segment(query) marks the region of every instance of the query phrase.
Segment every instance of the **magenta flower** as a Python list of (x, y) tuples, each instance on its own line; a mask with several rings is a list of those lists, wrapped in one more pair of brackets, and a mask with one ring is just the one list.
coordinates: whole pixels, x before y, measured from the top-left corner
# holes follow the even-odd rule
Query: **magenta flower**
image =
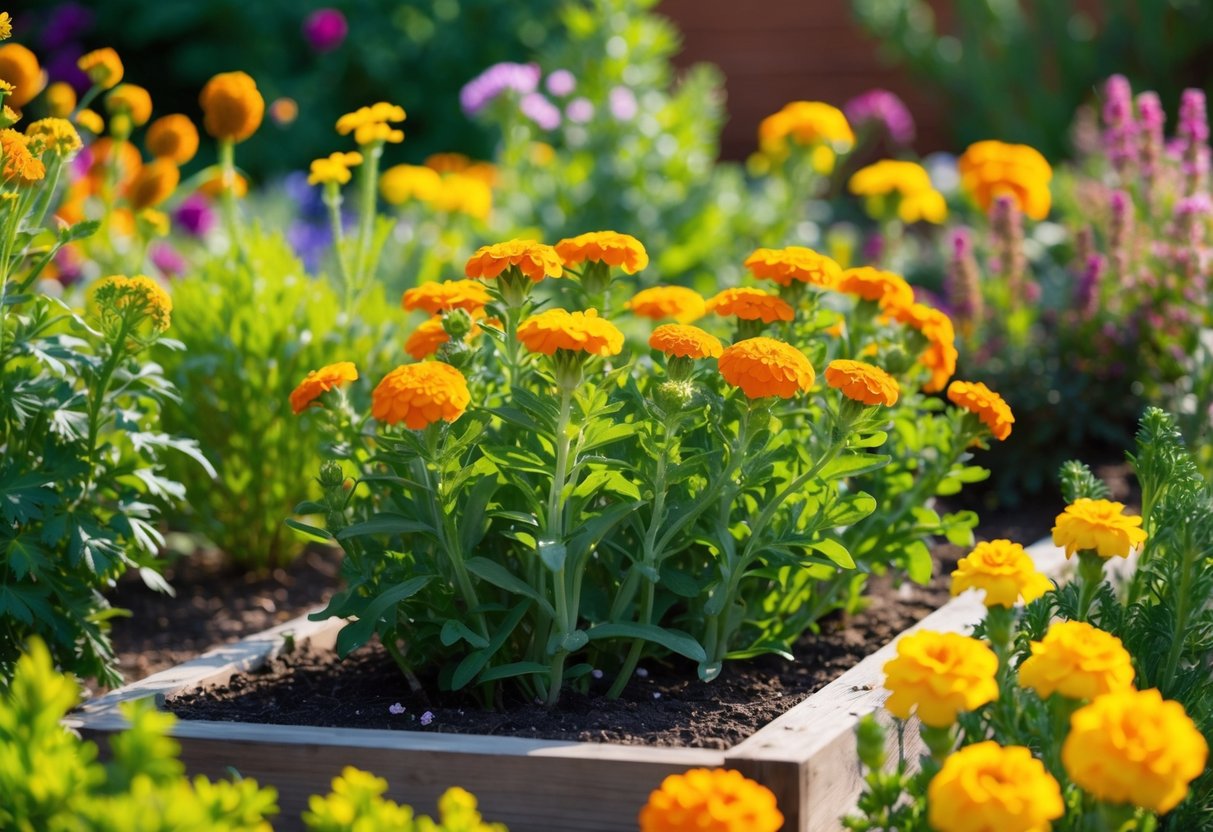
[(537, 65), (502, 62), (491, 66), (464, 85), (460, 93), (460, 103), (465, 115), (474, 116), (507, 91), (513, 91), (524, 95), (533, 92), (538, 88), (541, 72)]
[(532, 92), (524, 95), (519, 102), (519, 110), (542, 130), (551, 131), (559, 127), (562, 119), (560, 110), (548, 99), (539, 92)]
[(638, 103), (634, 92), (628, 87), (620, 85), (611, 89), (609, 93), (609, 107), (612, 114), (618, 121), (629, 121), (635, 117), (638, 111)]
[(895, 144), (908, 145), (913, 141), (916, 132), (913, 118), (907, 106), (896, 94), (884, 89), (872, 89), (848, 101), (844, 106), (844, 112), (848, 120), (855, 129), (870, 124), (875, 125), (884, 129)]
[(305, 19), (302, 29), (304, 36), (312, 48), (318, 52), (327, 52), (337, 48), (343, 43), (348, 33), (348, 24), (345, 16), (340, 10), (333, 8), (322, 8), (316, 10)]
[(166, 277), (171, 278), (180, 276), (188, 269), (188, 262), (177, 250), (167, 243), (158, 243), (152, 247), (150, 254), (151, 260), (158, 270)]
[(576, 88), (576, 81), (573, 73), (566, 69), (559, 69), (552, 72), (547, 78), (545, 84), (548, 92), (552, 95), (558, 97), (565, 97), (571, 94)]
[(199, 194), (195, 194), (186, 198), (177, 209), (174, 214), (175, 225), (191, 236), (198, 237), (206, 236), (216, 223), (216, 218), (214, 210), (206, 197)]

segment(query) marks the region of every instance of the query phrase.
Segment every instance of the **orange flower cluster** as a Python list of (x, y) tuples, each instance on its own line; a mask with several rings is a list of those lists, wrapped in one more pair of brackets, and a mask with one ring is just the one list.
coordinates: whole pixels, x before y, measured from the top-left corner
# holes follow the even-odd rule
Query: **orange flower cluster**
[(558, 350), (587, 353), (592, 355), (605, 356), (617, 355), (623, 350), (624, 334), (613, 324), (598, 316), (597, 310), (578, 311), (572, 312), (558, 308), (552, 308), (527, 318), (518, 328), (518, 338), (529, 351), (551, 356)]
[(725, 289), (706, 302), (706, 310), (721, 316), (735, 316), (743, 320), (761, 320), (764, 324), (779, 321), (791, 322), (794, 318), (794, 310), (789, 304), (777, 296), (758, 289), (741, 287)]
[(660, 320), (671, 318), (683, 324), (689, 323), (703, 316), (706, 311), (706, 301), (696, 292), (688, 288), (677, 286), (657, 286), (640, 291), (625, 303), (625, 307), (637, 315), (654, 320)]
[(843, 271), (834, 260), (811, 249), (799, 246), (790, 246), (781, 249), (759, 248), (745, 260), (744, 265), (756, 278), (772, 280), (782, 286), (789, 286), (795, 281), (827, 289), (835, 287)]
[(15, 108), (22, 108), (36, 97), (43, 87), (45, 77), (37, 58), (32, 51), (19, 43), (8, 43), (0, 47), (0, 79), (10, 84), (12, 88), (5, 100), (5, 104)]
[(420, 430), (441, 420), (452, 422), (461, 417), (470, 402), (470, 394), (465, 377), (456, 368), (441, 362), (432, 361), (399, 366), (382, 379), (372, 393), (372, 417), (383, 423), (392, 425), (402, 423), (409, 429)]
[(85, 54), (77, 61), (77, 65), (89, 78), (92, 83), (106, 89), (111, 89), (121, 81), (124, 75), (124, 67), (120, 58), (115, 50), (109, 47), (104, 47)]
[(770, 397), (790, 398), (800, 392), (810, 390), (815, 382), (815, 372), (809, 359), (792, 345), (768, 337), (756, 337), (741, 341), (723, 350), (718, 360), (719, 371), (726, 382), (740, 389), (750, 399)]
[(864, 300), (877, 302), (881, 309), (902, 309), (913, 305), (914, 301), (913, 289), (903, 277), (892, 272), (881, 270), (868, 266), (844, 270), (836, 287), (838, 291), (853, 295)]
[(1000, 441), (1004, 440), (1010, 435), (1015, 418), (1010, 408), (1001, 396), (988, 388), (984, 383), (976, 382), (955, 381), (948, 387), (947, 396), (952, 403), (976, 415), (989, 429), (992, 435)]
[(971, 144), (957, 161), (962, 186), (984, 211), (988, 211), (997, 197), (1007, 194), (1013, 198), (1021, 211), (1032, 219), (1041, 220), (1048, 215), (1051, 205), (1050, 183), (1053, 175), (1051, 166), (1039, 152), (1030, 146), (987, 140)]
[(180, 181), (180, 170), (172, 160), (165, 158), (156, 160), (140, 168), (127, 189), (127, 197), (133, 210), (137, 211), (158, 205), (168, 199), (176, 189)]
[(892, 406), (898, 401), (900, 389), (897, 381), (881, 368), (864, 362), (842, 359), (831, 361), (825, 371), (824, 376), (828, 385), (841, 391), (847, 397), (868, 406)]
[(182, 114), (171, 114), (159, 118), (149, 126), (146, 137), (146, 145), (149, 152), (157, 158), (166, 158), (178, 165), (185, 165), (195, 156), (199, 146), (199, 136), (196, 126), (188, 117)]
[(563, 239), (555, 245), (555, 249), (565, 266), (571, 266), (586, 262), (601, 262), (613, 267), (621, 268), (623, 272), (630, 275), (646, 268), (650, 260), (642, 243), (632, 236), (612, 231), (598, 231), (585, 233), (572, 238)]
[(29, 186), (45, 177), (46, 169), (42, 161), (34, 157), (29, 148), (29, 137), (11, 129), (2, 129), (0, 133), (0, 153), (3, 161), (0, 170), (5, 184), (15, 184), (21, 186)]
[(402, 307), (408, 311), (422, 310), (432, 315), (456, 309), (462, 309), (470, 313), (474, 313), (484, 308), (489, 301), (489, 295), (483, 283), (468, 279), (426, 283), (408, 290), (402, 296)]
[(952, 321), (945, 313), (920, 303), (914, 303), (905, 307), (889, 307), (888, 311), (894, 319), (919, 331), (928, 341), (927, 347), (919, 357), (919, 363), (931, 373), (931, 378), (923, 388), (924, 392), (932, 393), (942, 391), (955, 371), (958, 359), (958, 352), (955, 346), (955, 331)]
[(121, 311), (134, 310), (144, 315), (154, 329), (161, 332), (168, 329), (171, 323), (172, 299), (168, 292), (155, 281), (145, 275), (137, 275), (131, 278), (121, 275), (115, 275), (106, 278), (97, 284), (93, 296), (97, 303), (103, 307)]
[(649, 346), (669, 356), (695, 359), (721, 356), (723, 348), (719, 340), (698, 327), (681, 324), (665, 324), (654, 329), (649, 340)]
[(639, 832), (683, 832), (687, 830), (702, 830), (706, 832), (776, 832), (783, 827), (784, 819), (778, 809), (775, 795), (764, 786), (746, 778), (736, 770), (712, 769), (693, 769), (684, 773), (667, 776), (658, 790), (653, 791), (639, 815)]
[(881, 212), (875, 209), (886, 198), (895, 198), (895, 208), (897, 216), (902, 222), (909, 223), (924, 221), (940, 224), (946, 220), (947, 206), (943, 195), (934, 188), (926, 171), (921, 165), (913, 162), (887, 159), (862, 168), (850, 177), (848, 185), (851, 193), (869, 198), (868, 213), (876, 219), (882, 219)]
[(242, 142), (247, 139), (258, 129), (264, 116), (265, 102), (252, 77), (241, 71), (216, 74), (201, 90), (199, 101), (204, 113), (204, 127), (211, 136), (224, 141)]
[(490, 279), (499, 277), (507, 268), (517, 268), (521, 273), (537, 283), (548, 277), (560, 277), (563, 273), (560, 257), (552, 246), (528, 240), (515, 239), (506, 242), (483, 246), (476, 251), (466, 264), (465, 273), (468, 278)]
[(814, 101), (794, 101), (788, 103), (779, 111), (763, 119), (759, 127), (759, 146), (766, 153), (776, 155), (784, 151), (789, 140), (801, 146), (825, 144), (840, 150), (848, 150), (854, 143), (854, 133), (841, 110), (825, 103)]
[(108, 95), (105, 102), (107, 110), (113, 115), (124, 115), (129, 118), (132, 125), (138, 127), (146, 123), (150, 118), (153, 107), (150, 95), (146, 89), (134, 84), (124, 83), (114, 88)]
[(492, 208), (492, 178), (477, 171), (477, 167), (492, 169), (488, 163), (478, 163), (452, 171), (440, 171), (431, 167), (402, 164), (390, 167), (380, 176), (379, 187), (384, 199), (392, 205), (403, 205), (414, 200), (425, 203), (437, 210), (449, 213), (461, 213), (480, 220), (487, 220)]
[(290, 395), (289, 400), (293, 413), (297, 415), (301, 413), (323, 394), (345, 383), (359, 379), (358, 371), (352, 362), (344, 361), (328, 365), (316, 370), (310, 371)]

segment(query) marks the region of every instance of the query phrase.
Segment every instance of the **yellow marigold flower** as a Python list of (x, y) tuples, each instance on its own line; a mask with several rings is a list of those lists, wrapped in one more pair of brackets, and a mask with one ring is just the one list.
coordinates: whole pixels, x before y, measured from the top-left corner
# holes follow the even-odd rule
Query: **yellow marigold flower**
[(124, 68), (121, 60), (116, 51), (109, 47), (104, 47), (85, 54), (78, 60), (77, 65), (89, 78), (92, 83), (106, 89), (110, 89), (120, 83), (124, 75)]
[(723, 350), (718, 360), (719, 372), (726, 382), (740, 389), (750, 399), (774, 396), (790, 398), (802, 391), (806, 392), (811, 389), (815, 381), (815, 372), (808, 358), (789, 343), (766, 337), (755, 337), (740, 341)]
[(935, 832), (1048, 832), (1052, 821), (1064, 816), (1065, 808), (1060, 785), (1028, 748), (1020, 746), (1001, 747), (993, 740), (967, 746), (951, 754), (929, 784), (927, 794), (929, 825)]
[(406, 113), (402, 107), (385, 102), (380, 102), (368, 107), (364, 106), (355, 111), (341, 116), (336, 123), (336, 130), (341, 135), (354, 134), (355, 141), (361, 145), (382, 142), (400, 143), (405, 136), (402, 131), (390, 127), (390, 123), (403, 122), (406, 118)]
[(77, 96), (73, 87), (65, 82), (55, 82), (48, 87), (46, 93), (46, 102), (49, 116), (59, 118), (68, 118), (76, 107), (77, 101)]
[(301, 413), (323, 394), (344, 384), (358, 379), (359, 375), (355, 365), (347, 360), (328, 365), (316, 370), (309, 371), (305, 377), (292, 392), (289, 399), (292, 412), (297, 415)]
[(1067, 559), (1079, 551), (1094, 551), (1100, 558), (1125, 557), (1146, 541), (1147, 534), (1141, 527), (1143, 522), (1141, 516), (1129, 516), (1124, 514), (1124, 504), (1100, 499), (1081, 498), (1068, 505), (1056, 519), (1052, 532), (1054, 545), (1064, 547)]
[(99, 282), (94, 292), (94, 298), (101, 307), (119, 313), (132, 309), (136, 309), (147, 317), (156, 331), (163, 331), (169, 328), (173, 306), (171, 296), (155, 281), (145, 275), (139, 275), (129, 278), (120, 274), (106, 278)]
[(424, 165), (440, 174), (463, 172), (473, 164), (472, 160), (464, 154), (456, 152), (433, 153), (425, 159)]
[(571, 312), (558, 308), (551, 308), (528, 318), (518, 327), (518, 338), (529, 351), (551, 356), (558, 350), (579, 351), (600, 356), (610, 356), (620, 354), (624, 343), (624, 335), (613, 323), (599, 317), (596, 309)]
[(11, 43), (0, 46), (0, 78), (14, 87), (4, 102), (15, 108), (22, 108), (40, 92), (44, 83), (44, 76), (36, 55), (22, 44)]
[(81, 128), (86, 130), (95, 135), (101, 135), (104, 131), (104, 122), (101, 116), (91, 109), (84, 109), (76, 114), (76, 124)]
[(923, 220), (934, 223), (943, 223), (947, 216), (946, 203), (942, 195), (934, 189), (926, 170), (917, 163), (898, 160), (881, 160), (854, 173), (848, 182), (851, 193), (868, 198), (868, 213), (877, 219), (883, 218), (879, 203), (885, 198), (895, 198), (899, 219), (908, 223)]
[[(217, 171), (198, 186), (199, 193), (213, 197), (221, 197), (225, 189), (222, 172)], [(236, 198), (242, 198), (247, 195), (249, 185), (247, 180), (243, 175), (235, 173), (231, 183), (231, 189)]]
[(382, 379), (372, 393), (372, 416), (383, 424), (398, 424), (402, 422), (411, 430), (420, 430), (440, 420), (454, 422), (462, 415), (470, 402), (470, 394), (466, 380), (459, 370), (442, 362), (432, 361), (399, 366)]
[(560, 277), (563, 272), (560, 257), (552, 246), (528, 240), (515, 239), (505, 242), (483, 246), (476, 251), (466, 264), (465, 273), (469, 278), (489, 279), (496, 278), (509, 267), (516, 267), (524, 275), (537, 283), (548, 277)]
[(359, 165), (363, 162), (362, 154), (355, 152), (335, 152), (324, 158), (313, 160), (310, 166), (308, 184), (313, 185), (334, 183), (341, 185), (346, 184), (352, 179), (351, 167)]
[(1133, 689), (1134, 670), (1131, 656), (1118, 638), (1085, 622), (1077, 621), (1060, 621), (1051, 625), (1043, 640), (1030, 643), (1031, 655), (1018, 668), (1018, 679), (1021, 686), (1035, 690), (1044, 699), (1057, 692), (1065, 697), (1080, 700), (1091, 700), (1101, 695)]
[(124, 114), (130, 118), (133, 126), (141, 126), (149, 120), (153, 109), (150, 94), (143, 87), (128, 83), (124, 83), (114, 88), (106, 97), (106, 107), (110, 114)]
[(984, 211), (988, 211), (996, 198), (1003, 195), (1011, 195), (1022, 212), (1033, 219), (1042, 220), (1047, 216), (1051, 206), (1050, 184), (1053, 173), (1050, 165), (1038, 151), (1029, 146), (989, 140), (971, 144), (958, 160), (957, 165), (961, 178), (961, 185)]
[(922, 221), (937, 224), (943, 224), (947, 218), (947, 206), (946, 201), (942, 193), (932, 189), (920, 191), (903, 195), (899, 200), (897, 210), (899, 219), (906, 224)]
[(690, 832), (695, 829), (707, 832), (776, 832), (783, 827), (784, 818), (778, 809), (775, 795), (763, 785), (748, 779), (736, 770), (698, 768), (666, 777), (659, 789), (653, 791), (639, 815), (639, 832)]
[(795, 101), (787, 104), (778, 112), (763, 119), (759, 127), (759, 147), (769, 156), (783, 156), (788, 140), (803, 146), (829, 144), (844, 152), (854, 145), (854, 134), (841, 110), (825, 103), (813, 101)]
[(723, 351), (722, 343), (716, 338), (698, 327), (682, 324), (666, 324), (656, 328), (652, 333), (649, 340), (650, 347), (672, 357), (694, 358), (720, 357)]
[(1180, 703), (1163, 699), (1158, 690), (1142, 691), (1127, 690), (1101, 696), (1072, 714), (1070, 730), (1062, 746), (1062, 763), (1073, 782), (1093, 796), (1108, 803), (1131, 804), (1159, 813), (1166, 813), (1180, 803), (1187, 794), (1189, 783), (1203, 772), (1208, 756), (1208, 744)]
[(76, 129), (71, 122), (62, 118), (52, 117), (38, 120), (28, 125), (25, 132), (30, 141), (31, 151), (37, 153), (43, 151), (63, 156), (73, 153), (82, 147), (82, 141)]
[(830, 362), (824, 373), (827, 384), (832, 387), (841, 390), (846, 397), (866, 405), (875, 406), (881, 405), (891, 407), (897, 402), (899, 395), (899, 386), (896, 380), (882, 369), (871, 364), (853, 360), (839, 359)]
[(472, 313), (482, 310), (489, 302), (489, 295), (483, 283), (468, 279), (453, 281), (429, 282), (405, 291), (402, 298), (402, 307), (408, 311), (423, 310), (431, 315), (455, 309), (462, 309)]
[(28, 186), (44, 178), (46, 171), (44, 163), (33, 155), (29, 150), (29, 138), (13, 129), (2, 129), (0, 133), (0, 156), (2, 156), (2, 166), (0, 170), (5, 184), (15, 184), (21, 186)]
[(490, 186), (481, 178), (464, 173), (443, 176), (439, 188), (431, 202), (435, 209), (450, 213), (461, 213), (479, 220), (487, 220), (492, 208), (492, 191)]
[(834, 260), (813, 250), (799, 246), (790, 246), (781, 249), (759, 248), (745, 260), (744, 265), (756, 278), (772, 280), (782, 286), (788, 286), (795, 282), (801, 282), (828, 289), (836, 285), (841, 275), (841, 268)]
[(658, 286), (640, 291), (625, 303), (625, 307), (637, 315), (654, 320), (672, 318), (683, 324), (689, 323), (703, 316), (706, 311), (706, 303), (700, 295), (691, 289), (678, 286)]
[(379, 182), (380, 193), (389, 204), (400, 205), (414, 199), (427, 202), (434, 200), (442, 186), (442, 177), (430, 167), (401, 164), (388, 168), (381, 176)]
[(960, 712), (974, 710), (998, 698), (999, 691), (996, 679), (998, 659), (994, 652), (981, 641), (954, 633), (919, 631), (904, 637), (897, 642), (897, 655), (883, 666), (886, 677), (884, 685), (891, 693), (885, 704), (886, 709), (903, 721), (916, 713), (921, 722), (931, 727), (944, 728), (951, 726)]
[(150, 208), (141, 211), (136, 218), (136, 224), (149, 236), (167, 236), (171, 229), (171, 221), (166, 213)]
[(11, 18), (9, 12), (5, 11), (6, 12), (0, 12), (0, 40), (2, 40), (10, 38), (12, 34)]
[(196, 126), (185, 114), (170, 114), (157, 119), (149, 127), (146, 138), (147, 149), (155, 157), (169, 159), (178, 165), (186, 165), (195, 155), (199, 146), (199, 136)]
[(758, 289), (743, 287), (725, 289), (706, 301), (706, 310), (724, 317), (735, 316), (743, 320), (760, 320), (764, 323), (771, 323), (778, 320), (787, 322), (794, 320), (794, 311), (789, 304), (777, 296)]
[(1053, 587), (1052, 582), (1036, 568), (1035, 564), (1022, 545), (1005, 539), (979, 542), (968, 555), (960, 559), (952, 573), (951, 594), (956, 595), (967, 590), (976, 589), (984, 591), (984, 602), (987, 607), (999, 606), (1013, 607), (1020, 598), (1029, 603), (1041, 597)]
[(976, 415), (987, 426), (994, 437), (1000, 441), (1004, 440), (1010, 435), (1015, 418), (1010, 408), (1001, 396), (987, 387), (984, 383), (974, 382), (954, 381), (948, 386), (947, 397), (952, 403)]
[(204, 113), (204, 126), (208, 134), (218, 139), (242, 142), (251, 136), (259, 127), (264, 116), (265, 102), (252, 77), (241, 71), (216, 74), (210, 79), (201, 91), (199, 100)]
[(136, 211), (158, 205), (166, 200), (172, 195), (180, 181), (180, 170), (170, 159), (157, 159), (141, 168), (126, 192), (132, 208)]
[(868, 266), (849, 268), (843, 271), (836, 287), (838, 291), (856, 296), (864, 300), (877, 302), (882, 309), (910, 307), (914, 302), (914, 295), (912, 287), (902, 276), (889, 271), (881, 270)]
[(649, 258), (643, 244), (632, 236), (612, 231), (598, 231), (585, 233), (572, 238), (561, 239), (554, 247), (565, 267), (587, 262), (602, 262), (612, 267), (619, 267), (627, 274), (631, 275), (646, 268), (649, 262)]

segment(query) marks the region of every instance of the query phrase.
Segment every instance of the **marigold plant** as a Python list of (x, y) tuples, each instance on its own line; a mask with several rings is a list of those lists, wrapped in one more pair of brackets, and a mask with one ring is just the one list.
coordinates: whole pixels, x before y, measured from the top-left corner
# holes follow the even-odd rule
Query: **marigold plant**
[(960, 712), (973, 710), (998, 698), (999, 692), (995, 677), (998, 666), (997, 656), (982, 642), (958, 634), (923, 631), (905, 636), (898, 642), (897, 656), (885, 664), (885, 686), (892, 692), (884, 706), (895, 715), (905, 720), (913, 713), (926, 725), (936, 728), (946, 728), (952, 725)]
[(711, 830), (715, 832), (775, 832), (783, 827), (784, 817), (777, 807), (775, 796), (768, 788), (745, 777), (739, 771), (720, 769), (693, 769), (684, 773), (668, 776), (651, 795), (639, 815), (640, 832), (688, 832), (692, 830)]
[(1011, 607), (1021, 600), (1026, 604), (1034, 601), (1053, 588), (1053, 584), (1037, 567), (1022, 545), (1005, 539), (979, 542), (969, 554), (961, 558), (951, 576), (951, 593), (955, 595), (971, 589), (983, 590), (983, 602), (988, 607)]
[(1030, 642), (1031, 655), (1018, 667), (1019, 683), (1046, 698), (1056, 693), (1074, 700), (1091, 700), (1103, 694), (1133, 690), (1134, 671), (1131, 657), (1118, 638), (1082, 621), (1061, 621), (1052, 625), (1042, 640)]
[(1050, 822), (1063, 816), (1065, 808), (1060, 785), (1028, 748), (1019, 746), (1002, 747), (991, 740), (967, 746), (948, 757), (939, 772), (931, 779), (927, 794), (930, 826), (938, 832), (1033, 832), (1050, 829)]

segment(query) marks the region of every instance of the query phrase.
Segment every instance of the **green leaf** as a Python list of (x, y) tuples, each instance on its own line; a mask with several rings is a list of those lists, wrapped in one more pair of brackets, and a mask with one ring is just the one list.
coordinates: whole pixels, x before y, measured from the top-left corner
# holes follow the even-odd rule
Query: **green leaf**
[(558, 540), (546, 539), (539, 539), (537, 548), (539, 556), (547, 568), (554, 573), (559, 572), (564, 566), (568, 553), (566, 545)]
[(374, 633), (379, 621), (389, 609), (419, 592), (434, 579), (435, 575), (422, 575), (395, 586), (377, 597), (358, 612), (358, 620), (349, 624), (341, 630), (336, 641), (336, 651), (341, 658), (345, 658), (349, 653), (366, 643)]
[(660, 572), (660, 584), (675, 594), (685, 598), (695, 598), (699, 596), (704, 588), (693, 575), (677, 570), (672, 567), (663, 567)]
[(525, 675), (538, 674), (547, 674), (550, 670), (549, 666), (541, 663), (521, 661), (489, 668), (481, 674), (478, 681), (483, 683)]
[(451, 646), (462, 640), (467, 642), (475, 648), (486, 648), (489, 644), (488, 639), (474, 632), (462, 622), (455, 619), (449, 619), (443, 624), (440, 634), (440, 641), (445, 646)]
[(491, 656), (488, 649), (480, 649), (466, 655), (458, 664), (452, 676), (451, 685), (453, 690), (460, 690), (473, 680), (487, 664)]
[(827, 510), (824, 527), (850, 526), (870, 515), (876, 508), (877, 504), (875, 498), (865, 492), (843, 496)]
[(383, 534), (391, 535), (404, 534), (424, 534), (432, 536), (436, 533), (430, 525), (399, 514), (384, 513), (373, 516), (367, 520), (350, 526), (340, 531), (335, 537), (339, 540), (345, 540), (354, 537)]
[(693, 636), (685, 632), (663, 628), (655, 625), (647, 625), (634, 622), (611, 622), (593, 627), (588, 632), (589, 640), (595, 640), (620, 638), (625, 639), (640, 639), (658, 644), (671, 651), (697, 662), (704, 662), (707, 658), (705, 650)]
[(930, 582), (933, 570), (933, 563), (929, 549), (923, 541), (917, 539), (905, 547), (906, 569), (908, 577), (913, 581), (924, 586)]
[(308, 538), (328, 543), (335, 539), (324, 529), (308, 524), (302, 522), (293, 518), (286, 518), (284, 522), (288, 526)]
[(806, 547), (820, 552), (841, 568), (855, 569), (855, 562), (847, 548), (837, 540), (826, 538), (805, 544)]
[(487, 558), (481, 557), (473, 557), (467, 561), (465, 565), (468, 571), (487, 582), (516, 595), (523, 596), (537, 602), (548, 616), (555, 618), (555, 612), (550, 603), (528, 584), (511, 573), (503, 566)]
[(833, 480), (856, 476), (876, 470), (887, 465), (891, 458), (889, 455), (878, 454), (856, 453), (841, 456), (833, 460), (823, 468), (819, 475), (822, 479)]

